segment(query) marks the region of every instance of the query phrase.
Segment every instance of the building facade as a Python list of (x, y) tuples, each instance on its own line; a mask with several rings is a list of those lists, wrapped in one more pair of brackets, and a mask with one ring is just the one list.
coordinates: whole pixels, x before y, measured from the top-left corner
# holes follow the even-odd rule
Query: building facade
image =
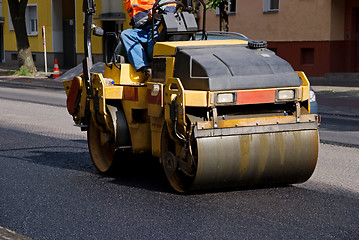
[[(26, 22), (30, 46), (36, 67), (40, 70), (44, 67), (44, 62), (43, 25), (45, 29), (47, 59), (48, 65), (52, 67), (56, 58), (61, 68), (70, 68), (80, 63), (84, 56), (84, 48), (83, 27), (84, 15), (82, 11), (83, 0), (29, 0), (26, 11)], [(96, 15), (94, 15), (94, 23), (109, 32), (116, 32), (121, 29), (129, 27), (127, 14), (123, 13), (122, 9), (125, 9), (123, 2), (116, 0), (95, 0), (96, 8)], [(1, 12), (3, 17), (0, 16), (0, 26), (3, 27), (4, 44), (3, 53), (3, 62), (10, 65), (18, 65), (16, 39), (14, 30), (12, 24), (8, 6), (8, 2), (3, 0), (1, 4), (2, 8)], [(92, 43), (93, 55), (96, 61), (102, 61), (103, 42), (102, 38), (93, 36)]]
[[(262, 39), (268, 41), (268, 47), (292, 64), (294, 69), (304, 71), (310, 76), (320, 76), (332, 72), (359, 72), (359, 0), (290, 0), (229, 0), (229, 31), (240, 32), (252, 39)], [(52, 66), (56, 57), (61, 68), (70, 68), (80, 63), (84, 56), (84, 52), (82, 0), (29, 0), (26, 13), (26, 20), (29, 40), (35, 64), (40, 70), (44, 65), (44, 52), (42, 26), (45, 26), (47, 59), (48, 66)], [(117, 32), (129, 27), (129, 21), (123, 1), (115, 0), (95, 0), (96, 6), (95, 24), (101, 27), (107, 32)], [(8, 5), (8, 1), (0, 0), (0, 60), (10, 65), (18, 65), (17, 50), (15, 34), (12, 25)], [(93, 37), (92, 47), (95, 61), (103, 61), (103, 38)], [(207, 11), (206, 30), (219, 30), (219, 14), (214, 11)]]
[(2, 1), (4, 0), (0, 0), (0, 62), (4, 62), (5, 60), (4, 42), (4, 31), (3, 29), (5, 20), (2, 14)]
[[(238, 32), (242, 33), (252, 39), (267, 40), (269, 48), (276, 52), (277, 54), (291, 63), (294, 69), (304, 71), (311, 76), (322, 76), (327, 73), (334, 72), (359, 72), (359, 1), (355, 0), (314, 0), (310, 1), (302, 0), (230, 0), (229, 9), (229, 31)], [(208, 11), (207, 16), (207, 30), (219, 30), (219, 15), (214, 11)]]

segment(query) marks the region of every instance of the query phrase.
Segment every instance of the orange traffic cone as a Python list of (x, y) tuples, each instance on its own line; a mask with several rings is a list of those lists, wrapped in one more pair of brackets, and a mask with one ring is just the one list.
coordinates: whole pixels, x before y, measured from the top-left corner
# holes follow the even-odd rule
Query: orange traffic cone
[(58, 64), (57, 59), (56, 57), (55, 59), (54, 68), (53, 79), (60, 77), (60, 73)]

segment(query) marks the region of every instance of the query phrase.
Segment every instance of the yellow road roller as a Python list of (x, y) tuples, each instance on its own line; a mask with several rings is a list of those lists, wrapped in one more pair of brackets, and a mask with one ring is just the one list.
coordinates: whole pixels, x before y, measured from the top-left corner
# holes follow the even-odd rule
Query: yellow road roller
[[(67, 98), (68, 111), (73, 117), (74, 122), (87, 132), (89, 151), (94, 165), (100, 172), (105, 173), (127, 152), (138, 154), (147, 153), (159, 159), (169, 183), (178, 193), (206, 189), (219, 189), (253, 185), (290, 184), (303, 182), (310, 178), (315, 168), (318, 156), (319, 139), (318, 132), (318, 116), (310, 113), (310, 84), (304, 72), (297, 72), (285, 61), (266, 48), (266, 42), (246, 39), (230, 39), (206, 40), (207, 34), (205, 29), (199, 29), (188, 4), (183, 5), (179, 2), (166, 1), (165, 5), (174, 3), (181, 5), (175, 13), (161, 14), (158, 18), (161, 22), (159, 39), (154, 46), (152, 65), (152, 75), (148, 77), (142, 73), (135, 70), (118, 51), (119, 47), (105, 64), (103, 73), (95, 73), (90, 71), (92, 65), (91, 44), (91, 32), (102, 36), (101, 29), (92, 26), (92, 16), (95, 11), (93, 0), (84, 0), (85, 24), (85, 58), (83, 62), (83, 73), (70, 81), (64, 81)], [(159, 12), (157, 8), (165, 4), (154, 4), (153, 12)], [(114, 34), (118, 42), (117, 46), (121, 46), (121, 39)]]

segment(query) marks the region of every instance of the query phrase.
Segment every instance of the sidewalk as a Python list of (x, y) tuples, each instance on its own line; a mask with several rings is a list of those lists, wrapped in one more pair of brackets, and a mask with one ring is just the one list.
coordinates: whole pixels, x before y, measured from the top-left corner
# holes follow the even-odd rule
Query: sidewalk
[[(34, 87), (40, 87), (58, 89), (63, 89), (62, 81), (60, 80), (49, 78), (50, 76), (53, 72), (47, 72), (47, 73), (38, 71), (40, 72), (34, 77), (28, 76), (22, 76), (14, 75), (15, 71), (16, 71), (16, 67), (3, 65), (1, 63), (0, 68), (0, 84), (5, 85), (11, 86), (16, 85)], [(63, 70), (62, 72), (66, 71), (67, 70)]]
[(56, 89), (63, 89), (62, 81), (59, 81), (55, 79), (50, 79), (47, 77), (43, 76), (37, 77), (17, 76), (16, 75), (2, 76), (0, 74), (0, 84), (5, 85), (12, 86), (16, 85), (32, 87), (40, 87)]
[(312, 89), (316, 92), (316, 96), (318, 104), (318, 110), (320, 114), (325, 114), (346, 116), (351, 117), (359, 117), (359, 73), (331, 73), (333, 74), (328, 74), (324, 77), (312, 77), (309, 79), (311, 83)]
[[(318, 106), (318, 110), (320, 114), (338, 115), (352, 117), (359, 117), (359, 73), (337, 73), (333, 74), (329, 74), (324, 77), (313, 77), (309, 78), (312, 87), (316, 94)], [(22, 86), (50, 88), (52, 89), (63, 90), (62, 80), (63, 76), (57, 79), (47, 78), (52, 73), (50, 72), (46, 75), (45, 73), (41, 73), (36, 77), (28, 77), (12, 75), (5, 75), (9, 73), (9, 69), (0, 65), (0, 84), (10, 86), (18, 85)], [(70, 71), (64, 75), (70, 75)], [(63, 73), (65, 71), (59, 71)]]

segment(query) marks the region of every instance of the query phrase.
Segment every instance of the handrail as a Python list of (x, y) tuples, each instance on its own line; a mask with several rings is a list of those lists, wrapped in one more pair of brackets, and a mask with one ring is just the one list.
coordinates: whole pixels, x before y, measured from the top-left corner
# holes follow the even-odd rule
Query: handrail
[(93, 19), (93, 15), (95, 12), (95, 5), (94, 0), (83, 0), (83, 11), (85, 15), (84, 30), (84, 39), (85, 57), (83, 61), (83, 70), (86, 89), (87, 93), (87, 97), (90, 98), (92, 97), (92, 86), (90, 78), (90, 69), (92, 68), (93, 64), (92, 58), (91, 39), (91, 34)]

